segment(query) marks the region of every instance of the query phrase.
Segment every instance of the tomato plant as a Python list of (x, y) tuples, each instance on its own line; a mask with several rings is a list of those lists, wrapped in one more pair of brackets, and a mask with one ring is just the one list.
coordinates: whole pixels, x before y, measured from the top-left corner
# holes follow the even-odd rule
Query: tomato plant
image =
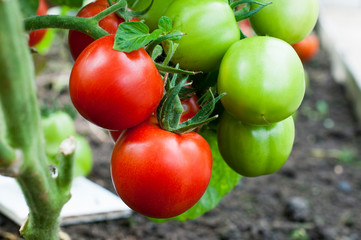
[(295, 50), (299, 56), (303, 63), (304, 62), (305, 63), (312, 59), (317, 53), (319, 49), (319, 40), (316, 34), (312, 32), (312, 33), (307, 36), (302, 40), (292, 45)]
[[(74, 30), (70, 30), (68, 37), (69, 48), (73, 59), (77, 59), (80, 54), (88, 45), (94, 41), (94, 39), (87, 35), (83, 33)], [(90, 3), (85, 6), (78, 12), (77, 17), (83, 17), (87, 18), (92, 17), (99, 13), (108, 7), (109, 7), (107, 0), (99, 0)], [(125, 21), (115, 13), (113, 13), (108, 15), (104, 18), (99, 21), (99, 26), (111, 34), (115, 34), (117, 30), (120, 23)]]
[[(178, 220), (194, 219), (214, 207), (237, 183), (241, 177), (236, 172), (246, 176), (259, 176), (277, 171), (289, 157), (294, 137), (294, 127), (291, 115), (300, 105), (305, 92), (304, 70), (299, 57), (290, 44), (300, 41), (313, 29), (318, 13), (318, 2), (313, 0), (297, 1), (275, 0), (269, 5), (252, 1), (202, 0), (155, 0), (149, 11), (142, 17), (151, 29), (141, 22), (127, 22), (140, 13), (127, 11), (127, 3), (132, 3), (137, 11), (148, 7), (150, 0), (111, 1), (101, 0), (90, 3), (75, 16), (35, 15), (38, 1), (17, 1), (0, 1), (0, 54), (0, 98), (0, 171), (18, 179), (29, 208), (29, 217), (21, 230), (25, 239), (48, 239), (55, 240), (59, 238), (59, 218), (61, 209), (69, 199), (75, 159), (75, 175), (88, 173), (91, 167), (85, 159), (91, 158), (90, 146), (77, 136), (74, 128), (44, 121), (42, 130), (34, 80), (33, 61), (23, 37), (24, 27), (28, 32), (49, 28), (69, 29), (69, 46), (75, 61), (70, 77), (69, 88), (70, 97), (75, 107), (84, 118), (100, 127), (120, 135), (114, 146), (111, 161), (111, 175), (116, 191), (128, 206), (146, 216), (163, 219), (177, 216)], [(256, 33), (265, 36), (242, 38), (237, 23), (252, 16), (251, 23)], [(194, 100), (181, 98), (193, 91), (200, 97), (201, 108), (191, 108)], [(83, 1), (51, 0), (55, 4), (79, 7)], [(48, 169), (49, 159), (57, 162), (58, 176), (52, 176)], [(212, 115), (227, 110), (221, 121), (208, 124), (218, 116)], [(75, 135), (78, 140), (77, 150), (74, 138), (69, 138), (59, 146), (60, 142), (69, 135)], [(193, 79), (188, 75), (194, 75), (194, 90), (185, 89)], [(217, 109), (216, 103), (220, 98), (224, 106)], [(204, 126), (199, 131), (205, 138), (192, 130)], [(219, 122), (218, 137), (216, 141), (216, 127)], [(68, 120), (62, 119), (60, 124), (66, 124)], [(126, 23), (117, 15), (125, 16)], [(45, 133), (46, 145), (41, 131)]]
[(286, 118), (296, 111), (302, 101), (305, 91), (304, 70), (301, 62), (297, 54), (290, 45), (283, 41), (275, 38), (269, 37), (258, 36), (244, 39), (237, 42), (230, 47), (223, 59), (220, 68), (217, 86), (220, 93), (225, 92), (226, 96), (221, 99), (223, 105), (227, 111), (237, 119), (249, 124), (263, 125), (280, 121)]
[(114, 185), (118, 194), (127, 205), (134, 210), (148, 217), (161, 218), (166, 218), (173, 217), (182, 213), (190, 208), (201, 198), (209, 183), (212, 171), (212, 154), (207, 141), (198, 134), (194, 132), (182, 134), (177, 134), (166, 131), (160, 128), (157, 124), (155, 118), (151, 118), (140, 125), (126, 131), (116, 143), (113, 150), (111, 162), (111, 172)]
[[(37, 30), (30, 32), (29, 36), (29, 40), (28, 44), (30, 47), (34, 46), (40, 42), (44, 37), (47, 31), (47, 29), (39, 29), (41, 30)], [(45, 0), (39, 0), (39, 3), (38, 8), (36, 14), (39, 15), (44, 15), (47, 13), (48, 9), (47, 2), (46, 4)]]
[(222, 0), (208, 0), (204, 1), (184, 0), (176, 0), (169, 6), (164, 15), (170, 18), (173, 22), (173, 28), (181, 31), (187, 34), (177, 41), (179, 45), (171, 61), (179, 64), (181, 68), (197, 71), (202, 71), (209, 72), (217, 69), (223, 56), (229, 47), (235, 42), (240, 39), (240, 31), (232, 11), (228, 4)]
[(152, 60), (143, 48), (127, 53), (113, 50), (114, 40), (114, 35), (108, 35), (95, 41), (85, 49), (75, 62), (71, 73), (69, 86), (71, 99), (75, 107), (84, 118), (103, 128), (113, 130), (125, 129), (137, 125), (149, 117), (154, 111), (162, 98), (163, 90), (163, 81)]
[(263, 126), (254, 126), (245, 124), (235, 119), (229, 114), (226, 111), (220, 122), (218, 132), (218, 144), (220, 152), (227, 164), (235, 171), (244, 176), (253, 177), (270, 174), (275, 172), (281, 168), (287, 160), (291, 152), (295, 134), (293, 118), (291, 117), (277, 123)]
[[(291, 44), (301, 41), (305, 37), (311, 32), (315, 25), (318, 17), (318, 12), (319, 8), (318, 4), (318, 0), (304, 0), (300, 1), (278, 0), (271, 0), (272, 4), (268, 5), (256, 14), (251, 17), (250, 20), (252, 26), (255, 32), (259, 35), (265, 35), (279, 38)], [(251, 3), (251, 9), (257, 8), (258, 4)], [(265, 3), (270, 2), (267, 0), (261, 0), (258, 2)]]

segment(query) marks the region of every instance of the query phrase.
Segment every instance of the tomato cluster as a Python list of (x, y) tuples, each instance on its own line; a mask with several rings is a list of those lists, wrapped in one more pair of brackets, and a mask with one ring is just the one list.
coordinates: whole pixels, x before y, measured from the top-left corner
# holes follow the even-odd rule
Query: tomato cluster
[[(301, 60), (290, 44), (301, 40), (311, 31), (317, 18), (317, 0), (294, 1), (274, 0), (250, 18), (253, 29), (259, 36), (243, 38), (233, 11), (236, 7), (223, 0), (175, 0), (171, 1), (157, 0), (138, 0), (132, 8), (136, 11), (143, 10), (152, 4), (146, 13), (140, 17), (151, 30), (156, 29), (159, 17), (165, 16), (173, 22), (171, 28), (158, 26), (167, 32), (179, 30), (184, 33), (182, 37), (161, 41), (162, 53), (153, 59), (143, 47), (128, 52), (113, 49), (123, 37), (114, 36), (116, 27), (121, 21), (117, 15), (108, 15), (112, 20), (112, 30), (106, 28), (106, 17), (98, 24), (111, 34), (95, 40), (74, 32), (69, 33), (69, 43), (72, 54), (76, 60), (70, 78), (69, 86), (71, 99), (75, 107), (84, 118), (100, 127), (109, 130), (115, 142), (111, 160), (111, 174), (116, 191), (126, 204), (139, 213), (154, 218), (170, 218), (185, 212), (198, 201), (206, 190), (212, 174), (212, 153), (207, 141), (196, 132), (188, 130), (184, 132), (165, 127), (170, 124), (182, 126), (184, 130), (197, 119), (203, 119), (200, 113), (209, 106), (204, 100), (200, 105), (195, 97), (180, 98), (183, 108), (183, 114), (164, 122), (160, 111), (172, 109), (162, 106), (176, 96), (171, 94), (174, 88), (163, 88), (183, 75), (173, 70), (189, 70), (200, 76), (217, 76), (214, 82), (207, 77), (198, 77), (194, 91), (198, 93), (206, 91), (196, 86), (206, 86), (212, 95), (225, 96), (220, 99), (225, 110), (218, 127), (218, 144), (219, 150), (226, 163), (237, 172), (245, 176), (258, 176), (275, 172), (285, 163), (291, 151), (295, 133), (292, 115), (301, 104), (305, 90), (305, 75)], [(98, 0), (82, 9), (77, 16), (92, 16), (108, 6), (106, 1)], [(172, 56), (169, 64), (173, 71), (157, 70), (157, 61), (167, 60), (167, 55)], [(257, 7), (253, 0), (248, 2), (245, 10), (251, 12)], [(174, 117), (178, 114), (168, 113)], [(296, 18), (292, 22), (290, 16)]]

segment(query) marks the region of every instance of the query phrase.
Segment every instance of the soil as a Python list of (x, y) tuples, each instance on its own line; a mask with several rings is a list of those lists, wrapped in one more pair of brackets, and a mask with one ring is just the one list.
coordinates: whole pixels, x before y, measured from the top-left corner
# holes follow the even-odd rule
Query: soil
[[(298, 112), (296, 120), (296, 137), (294, 147), (288, 161), (280, 171), (272, 175), (255, 178), (242, 178), (234, 190), (225, 197), (216, 208), (195, 220), (184, 222), (170, 221), (159, 225), (136, 213), (126, 219), (75, 225), (62, 227), (62, 231), (75, 240), (110, 240), (121, 239), (134, 240), (169, 239), (174, 240), (195, 239), (233, 239), (272, 240), (295, 239), (303, 240), (312, 239), (330, 240), (334, 239), (351, 240), (361, 239), (361, 161), (359, 151), (361, 132), (353, 113), (351, 103), (347, 99), (343, 86), (335, 82), (330, 72), (329, 57), (322, 49), (313, 60), (305, 65), (309, 78), (309, 86), (304, 100)], [(51, 102), (56, 98), (62, 103), (69, 103), (69, 97), (66, 86), (71, 66), (68, 54), (59, 50), (51, 52), (45, 57), (37, 57), (37, 69), (41, 69), (45, 58), (52, 59), (37, 77), (39, 99), (44, 103)], [(101, 130), (90, 126), (79, 116), (76, 122), (78, 131), (87, 137), (92, 145), (94, 157), (94, 167), (89, 179), (114, 192), (109, 173), (109, 162), (113, 144), (108, 135)], [(19, 227), (0, 213), (0, 239), (17, 239)], [(59, 94), (58, 88), (63, 89)]]

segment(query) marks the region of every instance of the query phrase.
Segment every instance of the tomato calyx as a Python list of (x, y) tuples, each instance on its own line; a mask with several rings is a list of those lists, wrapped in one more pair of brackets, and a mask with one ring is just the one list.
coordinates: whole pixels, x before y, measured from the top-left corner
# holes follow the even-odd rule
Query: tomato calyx
[(186, 121), (180, 123), (180, 119), (183, 112), (183, 106), (182, 108), (181, 98), (189, 98), (190, 94), (196, 90), (194, 90), (187, 87), (192, 84), (187, 82), (188, 76), (179, 76), (176, 74), (174, 74), (171, 80), (167, 83), (166, 90), (168, 87), (167, 93), (163, 97), (158, 107), (156, 116), (159, 124), (162, 129), (166, 130), (171, 132), (180, 134), (192, 131), (216, 119), (219, 116), (217, 115), (209, 117), (215, 108), (215, 105), (224, 94), (215, 97), (211, 90), (204, 94), (199, 101), (202, 107), (196, 115)]
[[(241, 1), (237, 1), (230, 4), (231, 9), (235, 9), (241, 5), (246, 4), (239, 10), (235, 10), (235, 17), (237, 22), (245, 19), (250, 17), (254, 15), (264, 8), (265, 7), (272, 3), (272, 2), (263, 3), (252, 0), (239, 0)], [(251, 9), (250, 3), (253, 3), (258, 5), (260, 6), (252, 10)]]

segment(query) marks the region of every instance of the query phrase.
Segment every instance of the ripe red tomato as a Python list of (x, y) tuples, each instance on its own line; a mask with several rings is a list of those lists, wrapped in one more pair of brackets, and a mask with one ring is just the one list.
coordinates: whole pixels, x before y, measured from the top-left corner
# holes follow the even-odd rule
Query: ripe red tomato
[[(184, 122), (196, 115), (197, 113), (200, 109), (198, 102), (197, 103), (198, 99), (195, 95), (190, 98), (182, 100), (181, 100), (183, 108), (183, 112), (180, 119), (180, 123)], [(112, 138), (115, 143), (119, 137), (124, 131), (125, 130), (112, 130), (108, 132), (110, 133), (110, 135)]]
[(196, 97), (195, 95), (190, 98), (185, 99), (181, 100), (183, 108), (183, 112), (180, 119), (180, 123), (184, 122), (196, 115), (197, 113), (200, 109), (200, 107), (197, 101), (198, 101), (197, 95)]
[[(30, 47), (34, 46), (40, 42), (44, 37), (47, 31), (47, 29), (39, 29), (41, 30), (37, 30), (30, 32), (29, 36), (29, 40), (28, 44)], [(48, 9), (48, 7), (45, 1), (46, 0), (39, 0), (39, 3), (38, 8), (36, 14), (39, 15), (44, 15), (47, 13)]]
[(71, 73), (69, 86), (71, 99), (75, 107), (82, 116), (89, 121), (105, 129), (118, 130), (132, 127), (142, 122), (152, 114), (158, 105), (163, 95), (163, 81), (151, 58), (143, 48), (129, 53), (113, 50), (114, 38), (115, 35), (109, 35), (96, 40), (85, 49), (79, 56), (74, 65)]
[(295, 50), (299, 56), (303, 63), (304, 62), (305, 63), (313, 58), (317, 53), (319, 49), (319, 40), (317, 36), (313, 31), (312, 33), (299, 42), (292, 45)]
[(206, 140), (197, 133), (193, 132), (189, 132), (184, 134), (177, 134), (166, 131), (160, 128), (153, 116), (150, 119), (135, 127), (126, 131), (115, 144), (112, 155), (111, 162), (111, 171), (113, 183), (118, 194), (127, 205), (135, 211), (148, 217), (161, 218), (168, 218), (176, 216), (184, 212), (193, 206), (203, 195), (209, 183), (212, 171), (212, 155), (211, 150)]
[[(91, 43), (95, 40), (87, 35), (78, 31), (70, 30), (68, 36), (69, 48), (74, 60), (78, 57), (81, 52)], [(96, 0), (98, 1), (92, 2), (85, 6), (78, 12), (77, 16), (87, 18), (92, 17), (109, 7), (107, 0)], [(120, 18), (116, 13), (112, 13), (99, 21), (99, 26), (109, 33), (111, 34), (115, 34), (117, 30), (120, 23), (124, 22), (124, 19)]]

